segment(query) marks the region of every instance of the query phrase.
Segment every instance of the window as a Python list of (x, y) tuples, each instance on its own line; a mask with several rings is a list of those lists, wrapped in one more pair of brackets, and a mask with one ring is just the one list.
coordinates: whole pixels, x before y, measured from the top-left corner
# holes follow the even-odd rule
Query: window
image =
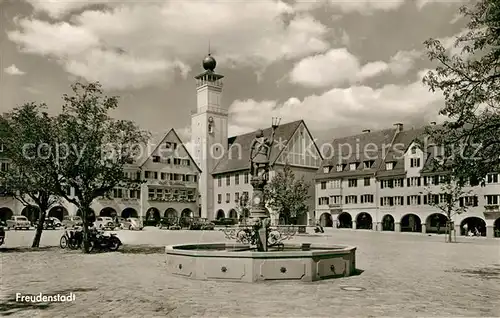
[(323, 173), (329, 173), (330, 171), (329, 167), (323, 167)]
[(366, 194), (361, 196), (361, 201), (362, 205), (364, 203), (373, 203), (374, 201), (374, 195), (370, 194)]
[(236, 192), (235, 195), (235, 202), (238, 203), (240, 198), (239, 193), (240, 192)]
[(357, 165), (359, 164), (356, 163), (351, 163), (350, 166), (349, 170), (352, 171), (356, 170), (357, 169)]
[(167, 176), (167, 173), (161, 172), (160, 176), (161, 178), (161, 180), (166, 180)]
[(404, 179), (395, 179), (394, 182), (394, 187), (403, 187), (404, 185)]
[(335, 204), (340, 205), (342, 202), (342, 196), (338, 195), (334, 195), (336, 196), (330, 196), (330, 204)]
[(459, 201), (460, 207), (469, 206), (478, 206), (478, 197), (476, 196), (466, 196), (459, 199)]
[(174, 158), (174, 165), (181, 165), (181, 159), (179, 158)]
[(337, 165), (336, 167), (336, 171), (339, 172), (343, 171), (343, 169), (342, 165)]
[(222, 203), (222, 194), (219, 194), (217, 195), (218, 201), (219, 204)]
[(487, 183), (489, 184), (494, 183), (498, 183), (498, 174), (488, 174), (487, 177)]
[(136, 173), (136, 180), (140, 180), (141, 178), (141, 173), (142, 172), (138, 171)]
[(370, 186), (370, 184), (371, 178), (367, 177), (365, 178), (364, 179), (364, 186)]
[(230, 175), (226, 175), (226, 186), (230, 186)]
[(497, 202), (499, 202), (498, 197), (500, 196), (496, 195), (485, 195), (486, 201), (487, 201), (487, 205), (496, 205), (500, 204)]
[(414, 187), (421, 186), (421, 178), (419, 177), (410, 177), (412, 178), (407, 178), (407, 187)]
[(172, 143), (170, 142), (166, 142), (165, 144), (165, 148), (168, 149), (172, 149)]
[(327, 197), (320, 197), (318, 200), (318, 205), (329, 205), (329, 198)]
[(355, 195), (349, 195), (345, 197), (346, 204), (356, 204), (357, 202), (357, 196)]
[(411, 168), (415, 168), (420, 167), (420, 158), (411, 158), (410, 161), (410, 166)]
[(3, 162), (1, 164), (1, 171), (5, 172), (9, 170), (9, 163)]
[(122, 189), (113, 189), (113, 197), (116, 198), (121, 198), (123, 197), (123, 193)]
[(349, 179), (348, 182), (348, 187), (357, 187), (357, 179)]
[(226, 203), (229, 203), (230, 201), (230, 193), (226, 193)]
[(326, 186), (327, 182), (326, 181), (322, 181), (321, 184), (321, 189), (324, 190), (326, 189)]
[(404, 197), (402, 196), (397, 196), (395, 197), (394, 198), (394, 204), (397, 205), (404, 205)]
[(364, 169), (369, 169), (373, 167), (374, 163), (374, 161), (372, 160), (367, 160), (369, 161), (364, 161)]
[(218, 177), (217, 175), (218, 187), (220, 187), (222, 186), (222, 177), (220, 174)]
[(415, 155), (417, 152), (417, 147), (415, 146), (411, 148), (411, 154)]
[(244, 183), (247, 184), (249, 183), (249, 174), (246, 173), (244, 176)]
[(333, 179), (335, 180), (329, 181), (329, 188), (332, 189), (336, 189), (341, 188), (341, 186), (342, 180), (340, 179)]
[(394, 206), (394, 198), (392, 197), (381, 197), (380, 200), (380, 205), (383, 206)]
[(388, 162), (390, 163), (386, 163), (386, 170), (393, 170), (393, 162)]
[(240, 177), (240, 176), (238, 173), (234, 175), (235, 185), (239, 185)]
[(249, 193), (245, 191), (243, 192), (242, 193), (242, 197), (245, 199), (243, 200), (248, 200), (249, 198)]
[(145, 171), (145, 178), (148, 179), (158, 179), (158, 172), (149, 171)]
[(148, 197), (149, 199), (153, 199), (155, 196), (155, 189), (149, 189), (148, 192)]
[(153, 156), (153, 162), (158, 163), (160, 162), (160, 156)]
[(394, 180), (390, 179), (386, 180), (382, 180), (381, 183), (381, 189), (386, 188), (393, 188), (394, 186)]
[(407, 197), (407, 205), (420, 205), (421, 203), (421, 196), (419, 195), (412, 195)]

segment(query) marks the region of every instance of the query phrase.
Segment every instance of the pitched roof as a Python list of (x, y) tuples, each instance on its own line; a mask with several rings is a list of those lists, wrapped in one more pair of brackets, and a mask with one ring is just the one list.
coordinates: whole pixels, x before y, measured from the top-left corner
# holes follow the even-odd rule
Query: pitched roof
[[(323, 163), (318, 171), (317, 178), (328, 177), (340, 177), (344, 175), (373, 175), (378, 167), (381, 163), (383, 158), (383, 153), (387, 146), (390, 145), (396, 131), (396, 128), (391, 128), (372, 132), (368, 132), (356, 135), (333, 139), (330, 150), (334, 152), (325, 155), (328, 159), (323, 160)], [(349, 166), (344, 171), (338, 172), (335, 168), (330, 170), (327, 174), (323, 173), (323, 167), (334, 167), (340, 164), (344, 164), (349, 165), (350, 163), (360, 163), (355, 171), (351, 171)], [(374, 161), (371, 169), (364, 169), (363, 161)]]
[[(233, 171), (245, 170), (250, 168), (250, 147), (252, 142), (255, 137), (257, 130), (249, 133), (244, 134), (228, 138), (228, 147), (229, 149), (225, 154), (218, 162), (211, 174), (215, 174)], [(282, 124), (275, 130), (275, 140), (281, 140), (285, 142), (285, 146), (283, 150), (289, 142), (295, 132), (299, 127), (303, 123), (303, 120), (298, 120), (293, 122)], [(270, 159), (271, 163), (275, 161), (281, 152), (274, 149), (272, 149)], [(270, 137), (273, 128), (262, 129), (265, 137)]]
[(188, 154), (189, 158), (195, 167), (196, 167), (200, 173), (201, 171), (200, 167), (197, 165), (195, 160), (194, 160), (177, 133), (173, 127), (167, 131), (164, 131), (153, 134), (147, 142), (147, 144), (143, 144), (141, 149), (141, 156), (136, 160), (135, 164), (140, 168), (146, 163), (148, 159), (150, 159), (152, 155), (161, 145), (163, 140), (172, 132), (177, 140), (184, 150)]
[[(382, 162), (377, 172), (377, 177), (390, 177), (398, 175), (405, 175), (405, 165), (404, 156), (408, 150), (412, 143), (423, 136), (425, 132), (425, 128), (423, 127), (421, 128), (408, 130), (399, 132), (395, 137), (393, 143), (387, 152), (384, 162)], [(386, 170), (386, 163), (390, 163), (388, 162), (393, 162), (393, 168), (390, 170)]]

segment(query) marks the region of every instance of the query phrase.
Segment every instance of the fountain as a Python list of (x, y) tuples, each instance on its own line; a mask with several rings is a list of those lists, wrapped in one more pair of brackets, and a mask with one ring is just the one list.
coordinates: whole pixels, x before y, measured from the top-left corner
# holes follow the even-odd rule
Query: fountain
[(270, 154), (273, 145), (275, 132), (279, 125), (280, 118), (272, 118), (272, 133), (270, 138), (266, 138), (261, 129), (251, 145), (250, 160), (251, 183), (253, 190), (250, 213), (250, 224), (223, 230), (227, 238), (237, 240), (235, 244), (223, 243), (207, 243), (172, 245), (166, 247), (166, 257), (167, 271), (174, 275), (203, 280), (219, 280), (249, 282), (272, 280), (298, 280), (308, 282), (331, 278), (349, 276), (355, 273), (355, 255), (356, 247), (352, 247), (329, 244), (285, 244), (284, 241), (291, 239), (297, 232), (295, 227), (272, 227), (265, 204), (264, 195), (264, 189), (269, 177)]

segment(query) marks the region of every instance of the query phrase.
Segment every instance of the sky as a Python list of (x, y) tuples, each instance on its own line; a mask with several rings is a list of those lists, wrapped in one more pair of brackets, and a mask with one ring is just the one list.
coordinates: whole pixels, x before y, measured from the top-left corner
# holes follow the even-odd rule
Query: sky
[(383, 129), (399, 122), (404, 123), (406, 129), (441, 120), (437, 113), (443, 105), (442, 94), (430, 92), (421, 80), (428, 70), (437, 66), (428, 60), (423, 42), (429, 38), (440, 39), (447, 49), (453, 54), (453, 38), (463, 30), (467, 21), (457, 14), (465, 1), (432, 0), (329, 0), (285, 2), (270, 0), (241, 1), (165, 0), (132, 1), (128, 0), (0, 0), (0, 111), (5, 112), (27, 101), (46, 102), (51, 113), (59, 113), (62, 107), (62, 96), (75, 81), (100, 81), (107, 94), (120, 96), (119, 108), (112, 115), (118, 118), (134, 120), (141, 128), (154, 132), (176, 129), (185, 141), (189, 140), (191, 111), (196, 109), (195, 76), (203, 71), (201, 62), (208, 52), (208, 45), (217, 62), (216, 72), (225, 76), (222, 106), (229, 109), (229, 135), (233, 136), (270, 126), (272, 117), (280, 117), (282, 123), (303, 119), (314, 136), (324, 142), (337, 137), (359, 133), (364, 129)]

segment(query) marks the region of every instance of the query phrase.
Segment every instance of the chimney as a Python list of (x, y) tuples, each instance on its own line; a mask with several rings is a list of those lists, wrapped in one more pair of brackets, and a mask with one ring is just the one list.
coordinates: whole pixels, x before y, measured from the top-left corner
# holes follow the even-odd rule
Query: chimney
[(403, 124), (401, 123), (395, 123), (394, 125), (396, 128), (398, 133), (399, 132), (403, 131)]
[(434, 121), (430, 122), (430, 125), (436, 125), (436, 123), (437, 122)]
[(361, 132), (365, 133), (369, 133), (370, 131), (370, 129), (365, 129)]

